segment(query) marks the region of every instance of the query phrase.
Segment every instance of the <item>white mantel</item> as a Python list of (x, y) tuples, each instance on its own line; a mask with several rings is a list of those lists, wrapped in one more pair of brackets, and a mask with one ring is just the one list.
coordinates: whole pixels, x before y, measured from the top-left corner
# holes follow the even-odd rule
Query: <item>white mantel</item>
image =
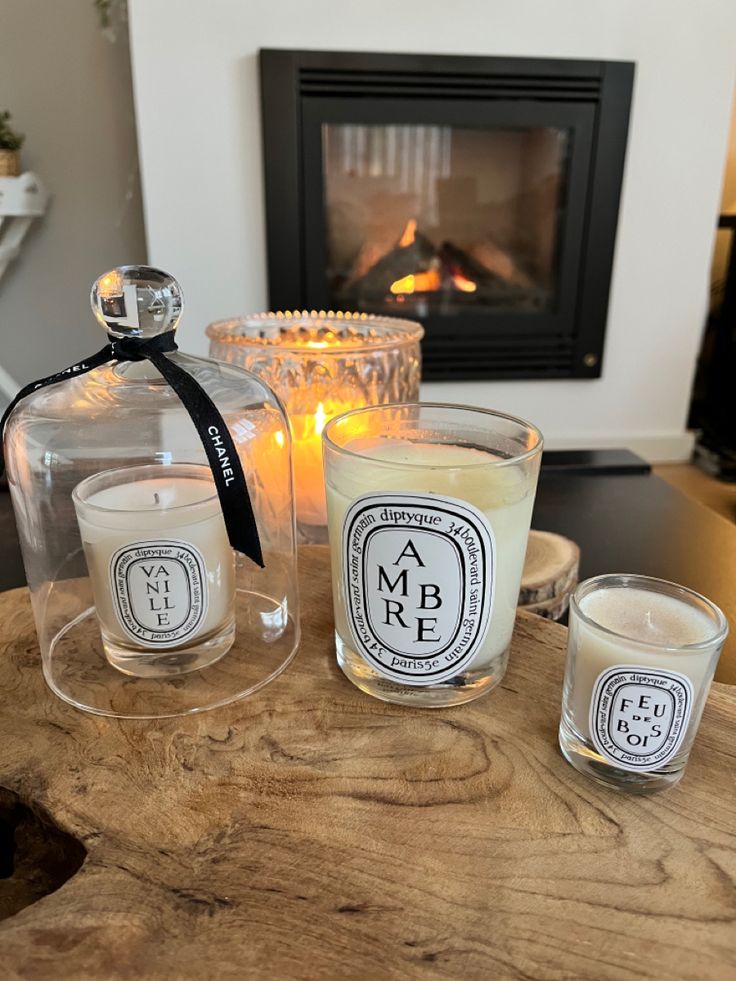
[(725, 156), (734, 76), (735, 3), (730, 0), (487, 0), (459, 0), (450, 6), (435, 0), (375, 0), (361, 4), (335, 0), (211, 1), (199, 4), (170, 0), (129, 0), (131, 44), (150, 262), (171, 271), (182, 281), (188, 305), (180, 343), (191, 351), (207, 352), (203, 329), (210, 320), (267, 307), (257, 50), (272, 47), (633, 60), (638, 64), (611, 295), (604, 372), (601, 380), (435, 383), (424, 385), (423, 397), (492, 406), (529, 417), (543, 428), (549, 445), (563, 447), (627, 446), (653, 459), (685, 458), (692, 442), (685, 429), (692, 379), (706, 311), (709, 267)]

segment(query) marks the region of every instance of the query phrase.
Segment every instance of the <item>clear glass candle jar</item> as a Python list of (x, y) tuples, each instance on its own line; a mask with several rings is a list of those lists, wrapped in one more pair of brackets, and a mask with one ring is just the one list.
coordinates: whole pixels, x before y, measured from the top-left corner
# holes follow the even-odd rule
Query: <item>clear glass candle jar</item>
[(343, 411), (370, 405), (417, 401), (421, 376), (420, 341), (424, 332), (419, 323), (395, 318), (346, 313), (305, 312), (260, 314), (212, 323), (207, 329), (212, 357), (244, 367), (265, 381), (283, 399), (292, 426), (297, 522), (300, 535), (305, 542), (326, 542), (326, 504), (323, 478), (321, 434), (326, 422)]
[(350, 680), (364, 691), (384, 700), (438, 708), (467, 701), (491, 690), (504, 676), (512, 634), (543, 443), (539, 430), (522, 420), (482, 409), (435, 404), (375, 407), (346, 413), (329, 422), (323, 433), (338, 663)]
[(607, 785), (632, 792), (656, 791), (672, 785), (682, 778), (728, 629), (727, 620), (719, 608), (694, 591), (667, 581), (639, 575), (604, 575), (586, 581), (576, 589), (570, 604), (568, 647), (559, 738), (563, 754), (577, 770)]
[[(18, 404), (5, 426), (5, 460), (46, 680), (53, 691), (74, 706), (97, 714), (125, 717), (163, 717), (198, 711), (243, 698), (279, 674), (294, 656), (300, 635), (289, 426), (279, 399), (262, 380), (239, 368), (172, 351), (165, 356), (195, 379), (214, 402), (231, 435), (244, 472), (260, 538), (264, 567), (230, 547), (203, 443), (180, 398), (150, 362), (113, 361), (35, 391)], [(151, 338), (176, 328), (182, 308), (181, 289), (168, 274), (146, 267), (121, 267), (98, 279), (92, 295), (94, 314), (112, 337)]]

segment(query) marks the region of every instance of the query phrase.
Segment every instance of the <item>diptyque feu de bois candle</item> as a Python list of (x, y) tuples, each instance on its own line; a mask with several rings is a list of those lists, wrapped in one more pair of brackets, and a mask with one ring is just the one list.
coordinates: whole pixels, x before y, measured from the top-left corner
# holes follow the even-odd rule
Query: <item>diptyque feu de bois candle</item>
[(559, 740), (564, 755), (578, 770), (612, 786), (636, 792), (664, 789), (681, 779), (697, 730), (728, 626), (721, 611), (701, 595), (672, 583), (643, 576), (607, 575), (580, 584), (571, 602), (567, 659)]

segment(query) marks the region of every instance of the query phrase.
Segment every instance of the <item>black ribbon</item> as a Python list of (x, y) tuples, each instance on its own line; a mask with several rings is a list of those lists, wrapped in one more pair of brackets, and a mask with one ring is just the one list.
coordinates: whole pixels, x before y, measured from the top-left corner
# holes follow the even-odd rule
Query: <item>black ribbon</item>
[[(110, 361), (129, 362), (148, 360), (154, 365), (178, 396), (196, 428), (208, 459), (218, 493), (231, 546), (251, 559), (263, 569), (264, 565), (257, 525), (241, 462), (232, 437), (218, 409), (207, 393), (189, 373), (167, 357), (167, 353), (177, 350), (173, 330), (147, 339), (134, 337), (116, 338), (90, 358), (25, 386), (17, 394), (0, 419), (0, 437), (11, 412), (21, 400), (39, 389), (89, 371)], [(0, 475), (5, 465), (0, 458)]]

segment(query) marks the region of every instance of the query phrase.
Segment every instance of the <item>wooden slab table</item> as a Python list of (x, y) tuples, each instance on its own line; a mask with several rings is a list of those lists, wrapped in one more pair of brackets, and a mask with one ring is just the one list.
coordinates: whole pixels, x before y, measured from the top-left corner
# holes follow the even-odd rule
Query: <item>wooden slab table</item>
[(112, 721), (76, 713), (45, 690), (26, 591), (0, 595), (3, 640), (0, 661), (0, 781), (19, 821), (14, 857), (11, 836), (0, 834), (0, 908), (12, 909), (14, 889), (37, 890), (39, 877), (21, 852), (23, 802), (42, 818), (35, 854), (52, 865), (56, 882), (80, 867), (60, 888), (0, 923), (0, 974), (4, 978), (391, 979), (434, 978), (674, 978), (723, 979), (736, 976), (736, 805), (733, 740), (736, 690), (714, 685), (688, 771), (678, 788), (649, 798), (621, 796), (578, 775), (560, 756), (556, 741), (566, 631), (537, 617), (519, 617), (509, 671), (501, 687), (485, 699), (455, 709), (424, 711), (389, 705), (365, 697), (347, 682), (334, 664), (327, 556), (323, 549), (306, 549), (301, 558), (304, 642), (289, 671), (255, 697), (220, 711), (157, 723)]

